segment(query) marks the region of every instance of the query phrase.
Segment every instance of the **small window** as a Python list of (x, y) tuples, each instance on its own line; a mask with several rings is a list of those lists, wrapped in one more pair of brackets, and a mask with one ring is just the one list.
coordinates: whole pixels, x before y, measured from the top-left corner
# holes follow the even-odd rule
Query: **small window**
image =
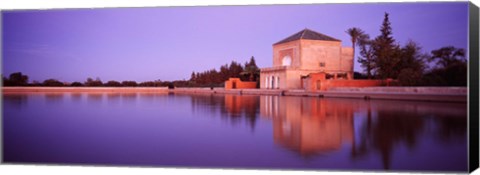
[(340, 73), (338, 74), (337, 75), (337, 79), (347, 79), (347, 73)]
[(319, 65), (321, 67), (325, 67), (325, 62), (320, 62)]
[(326, 79), (334, 79), (334, 74), (326, 74)]

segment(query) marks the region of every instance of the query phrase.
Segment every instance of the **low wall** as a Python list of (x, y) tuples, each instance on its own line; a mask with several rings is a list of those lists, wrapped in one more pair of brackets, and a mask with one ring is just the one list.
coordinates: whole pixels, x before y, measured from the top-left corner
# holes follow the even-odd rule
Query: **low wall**
[(309, 74), (307, 78), (302, 82), (304, 89), (308, 91), (315, 91), (319, 90), (323, 91), (336, 87), (361, 87), (384, 86), (389, 86), (394, 80), (389, 79), (385, 80), (364, 80), (342, 79), (326, 79), (326, 74), (323, 72), (319, 73), (313, 73)]
[(359, 87), (336, 87), (325, 91), (308, 91), (300, 89), (293, 90), (269, 89), (219, 89), (191, 88), (177, 89), (171, 90), (175, 93), (193, 93), (224, 94), (251, 95), (267, 95), (290, 96), (307, 96), (312, 97), (335, 98), (353, 98), (366, 99), (397, 100), (429, 101), (436, 102), (454, 102), (467, 103), (467, 88), (463, 87), (367, 87), (363, 88)]
[(468, 89), (465, 87), (365, 87), (361, 88), (351, 87), (334, 87), (329, 89), (329, 91), (334, 92), (362, 92), (395, 93), (407, 93), (428, 94), (465, 94), (466, 96)]
[(356, 87), (339, 87), (331, 88), (326, 91), (308, 91), (300, 89), (294, 90), (285, 90), (277, 89), (273, 90), (267, 89), (244, 89), (204, 88), (181, 88), (169, 89), (166, 87), (100, 87), (96, 88), (92, 87), (2, 87), (2, 93), (29, 93), (42, 92), (52, 93), (75, 92), (119, 93), (177, 93), (181, 94), (185, 93), (222, 94), (255, 95), (303, 96), (331, 98), (350, 98), (373, 99), (396, 100), (434, 101), (449, 102), (456, 102), (467, 103), (468, 89), (465, 87), (366, 87), (362, 88)]
[(322, 90), (327, 90), (331, 88), (340, 87), (364, 87), (381, 86), (385, 86), (386, 84), (386, 82), (382, 80), (326, 80), (321, 82), (321, 86), (324, 87)]
[(257, 86), (257, 82), (244, 82), (242, 81), (238, 78), (228, 78), (230, 79), (225, 82), (225, 89), (255, 89)]
[(180, 93), (212, 93), (215, 91), (213, 90), (224, 89), (222, 88), (209, 88), (211, 87), (205, 88), (177, 88), (177, 87), (168, 91), (171, 91), (169, 92)]
[(168, 93), (168, 87), (3, 87), (1, 88), (3, 93), (18, 93), (41, 92), (49, 92), (53, 93), (58, 92), (102, 92), (125, 93), (147, 92), (152, 93)]

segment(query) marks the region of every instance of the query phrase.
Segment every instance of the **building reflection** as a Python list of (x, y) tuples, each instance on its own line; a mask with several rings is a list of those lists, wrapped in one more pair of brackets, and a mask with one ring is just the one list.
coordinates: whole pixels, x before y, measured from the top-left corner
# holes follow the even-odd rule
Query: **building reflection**
[(224, 100), (225, 98), (225, 112), (231, 116), (235, 117), (239, 117), (244, 116), (250, 125), (252, 129), (254, 129), (256, 123), (259, 105), (260, 103), (259, 96), (251, 96), (225, 95)]
[(325, 100), (317, 98), (280, 97), (280, 96), (263, 96), (261, 99), (261, 116), (272, 119), (274, 134), (274, 141), (279, 144), (289, 149), (297, 152), (303, 156), (308, 156), (338, 150), (345, 143), (352, 143), (354, 138), (353, 114), (354, 110), (351, 105), (341, 101), (331, 100)]
[[(381, 163), (379, 168), (392, 169), (394, 159), (408, 159), (411, 158), (398, 152), (405, 148), (410, 151), (421, 149), (418, 145), (426, 139), (434, 140), (429, 145), (435, 148), (439, 144), (446, 146), (461, 143), (466, 144), (467, 118), (466, 104), (460, 103), (446, 103), (403, 101), (344, 99), (318, 98), (310, 97), (271, 96), (223, 95), (193, 95), (192, 100), (193, 111), (205, 110), (208, 114), (219, 113), (232, 121), (245, 120), (254, 128), (259, 117), (272, 121), (273, 131), (273, 139), (275, 143), (304, 157), (310, 157), (321, 154), (332, 154), (339, 150), (346, 151), (353, 163), (359, 161), (373, 161), (373, 164)], [(451, 150), (456, 152), (468, 154), (465, 150)]]
[(313, 98), (267, 96), (233, 95), (228, 94), (224, 95), (192, 95), (192, 107), (194, 111), (205, 110), (209, 113), (213, 113), (220, 112), (221, 116), (227, 117), (233, 121), (245, 119), (253, 129), (259, 116), (262, 116), (272, 120), (274, 128), (274, 135), (275, 141), (287, 147), (296, 150), (305, 155), (310, 154), (314, 154), (322, 151), (338, 149), (344, 141), (352, 142), (353, 136), (353, 111), (352, 104), (343, 101), (325, 100)]
[(214, 95), (206, 94), (204, 95), (198, 94), (194, 95), (191, 95), (192, 109), (194, 112), (198, 112), (202, 111), (211, 114), (219, 113), (224, 118), (230, 120), (234, 124), (238, 124), (243, 120), (249, 125), (252, 130), (254, 130), (258, 117), (260, 102), (260, 97), (251, 95), (234, 95), (230, 94), (220, 95)]

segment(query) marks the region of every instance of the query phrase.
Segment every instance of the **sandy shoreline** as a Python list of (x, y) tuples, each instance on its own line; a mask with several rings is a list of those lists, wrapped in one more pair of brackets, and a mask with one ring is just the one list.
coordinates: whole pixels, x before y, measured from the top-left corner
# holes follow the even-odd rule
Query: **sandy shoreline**
[(366, 88), (343, 88), (326, 91), (316, 91), (292, 90), (282, 90), (276, 89), (272, 90), (268, 89), (229, 89), (227, 90), (223, 88), (181, 88), (169, 89), (166, 87), (2, 87), (2, 94), (45, 93), (162, 93), (166, 94), (170, 93), (177, 94), (226, 94), (249, 95), (268, 95), (291, 96), (317, 97), (322, 98), (351, 98), (362, 99), (401, 100), (428, 101), (443, 102), (454, 102), (467, 103), (467, 88), (461, 87), (388, 87)]

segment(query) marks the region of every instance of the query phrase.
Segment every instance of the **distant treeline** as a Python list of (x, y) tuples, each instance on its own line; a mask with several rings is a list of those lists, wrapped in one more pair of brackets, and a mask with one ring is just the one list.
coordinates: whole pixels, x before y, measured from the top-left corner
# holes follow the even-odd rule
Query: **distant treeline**
[(119, 81), (111, 80), (106, 82), (102, 82), (99, 77), (95, 79), (89, 78), (84, 82), (77, 82), (79, 81), (71, 82), (63, 82), (56, 79), (47, 79), (42, 82), (34, 81), (30, 83), (28, 82), (29, 76), (25, 75), (20, 72), (13, 73), (8, 77), (3, 77), (3, 86), (42, 86), (57, 87), (68, 86), (79, 87), (83, 86), (94, 87), (138, 87), (136, 86), (143, 87), (154, 87), (169, 86), (172, 82), (156, 80), (157, 81), (147, 81), (139, 83), (135, 81)]
[(240, 63), (233, 61), (229, 64), (222, 65), (218, 71), (215, 69), (211, 69), (206, 71), (200, 72), (192, 72), (191, 76), (189, 80), (189, 86), (206, 87), (212, 87), (223, 86), (225, 81), (231, 78), (239, 78), (243, 81), (258, 81), (260, 73), (258, 66), (256, 64), (255, 59), (252, 55), (249, 62), (246, 62), (243, 67)]
[(460, 48), (456, 48), (452, 46), (448, 46), (433, 50), (429, 53), (424, 53), (419, 45), (413, 41), (410, 41), (403, 47), (394, 40), (388, 13), (385, 13), (384, 19), (380, 29), (380, 35), (372, 39), (362, 30), (355, 27), (351, 28), (346, 31), (351, 37), (352, 45), (354, 49), (358, 46), (360, 53), (357, 61), (364, 70), (363, 74), (356, 73), (354, 78), (359, 79), (385, 79), (389, 78), (398, 80), (399, 85), (406, 86), (467, 86), (467, 74), (468, 68), (465, 50)]
[(104, 82), (99, 78), (94, 79), (89, 77), (85, 82), (65, 82), (55, 79), (49, 79), (42, 81), (44, 82), (33, 81), (29, 84), (29, 76), (19, 72), (11, 73), (8, 77), (3, 76), (3, 86), (37, 86), (60, 87), (133, 87), (167, 87), (171, 88), (176, 87), (220, 87), (224, 86), (224, 83), (228, 78), (233, 77), (241, 78), (243, 80), (258, 81), (259, 74), (259, 70), (255, 62), (254, 57), (251, 57), (250, 61), (245, 63), (244, 66), (234, 61), (229, 64), (222, 65), (219, 71), (212, 69), (201, 72), (192, 72), (191, 76), (189, 80), (161, 81), (161, 80), (138, 82), (132, 80), (128, 81), (118, 81), (112, 80)]

